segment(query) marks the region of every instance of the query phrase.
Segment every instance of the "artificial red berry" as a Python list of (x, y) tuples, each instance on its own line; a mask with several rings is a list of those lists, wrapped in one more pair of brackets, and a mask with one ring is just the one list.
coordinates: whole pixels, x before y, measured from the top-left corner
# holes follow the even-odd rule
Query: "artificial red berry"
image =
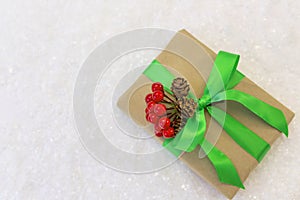
[(159, 91), (154, 91), (152, 95), (152, 98), (154, 102), (158, 102), (162, 101), (164, 97), (164, 93), (163, 92), (158, 90)]
[(159, 91), (163, 91), (163, 86), (160, 82), (156, 82), (152, 84), (152, 92)]
[(156, 124), (156, 123), (158, 120), (159, 119), (158, 116), (153, 113), (149, 113), (148, 115), (150, 116), (148, 116), (149, 122), (150, 122), (154, 124)]
[(170, 127), (170, 123), (171, 123), (169, 118), (165, 117), (163, 117), (159, 119), (158, 124), (161, 129), (168, 129)]
[[(148, 105), (145, 109), (145, 112), (146, 114), (151, 113), (154, 111), (154, 106), (156, 105), (150, 105), (148, 108)], [(150, 107), (150, 108), (149, 109), (149, 107)]]
[(147, 94), (145, 98), (145, 102), (148, 103), (153, 100), (152, 98), (152, 94), (150, 93), (151, 94)]
[(166, 114), (166, 106), (163, 104), (157, 104), (153, 106), (153, 111), (156, 115), (161, 116)]
[(175, 133), (173, 128), (172, 127), (168, 127), (170, 128), (163, 130), (163, 136), (166, 138), (170, 138), (174, 137)]
[(145, 117), (147, 121), (149, 121), (150, 123), (149, 114), (150, 113), (146, 113)]
[[(161, 131), (162, 130), (158, 124), (158, 123), (157, 122), (154, 126), (154, 130), (157, 131)], [(156, 121), (158, 122), (160, 120)]]
[(153, 102), (149, 102), (145, 110), (146, 115), (148, 113), (153, 113), (154, 107), (156, 105), (155, 102), (151, 101)]
[(152, 108), (152, 111), (154, 107), (153, 106), (157, 104), (153, 101), (151, 101), (147, 104), (147, 108), (150, 112)]
[(154, 132), (157, 137), (162, 137), (163, 136), (163, 132), (160, 130), (161, 131), (157, 131), (155, 130)]

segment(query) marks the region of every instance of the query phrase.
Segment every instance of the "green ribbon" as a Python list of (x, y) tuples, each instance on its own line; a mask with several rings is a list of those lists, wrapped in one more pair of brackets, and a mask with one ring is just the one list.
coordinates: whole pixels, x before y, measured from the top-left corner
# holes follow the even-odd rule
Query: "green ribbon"
[[(263, 120), (268, 124), (288, 136), (288, 128), (285, 116), (282, 111), (266, 103), (255, 97), (240, 91), (232, 89), (244, 78), (243, 74), (236, 70), (240, 56), (223, 51), (219, 51), (202, 96), (199, 100), (191, 93), (187, 96), (198, 102), (198, 107), (193, 117), (188, 119), (186, 124), (182, 130), (177, 134), (175, 138), (167, 139), (162, 144), (175, 155), (178, 156), (183, 152), (191, 152), (199, 145), (206, 154), (208, 158), (214, 166), (220, 181), (224, 183), (236, 186), (240, 188), (244, 188), (243, 184), (237, 171), (233, 163), (223, 152), (218, 149), (205, 138), (206, 126), (206, 121), (204, 111), (205, 110), (214, 118), (232, 139), (242, 148), (259, 162), (261, 161), (270, 148), (270, 145), (264, 140), (236, 119), (218, 107), (214, 106), (217, 102), (226, 101), (233, 101), (238, 102)], [(173, 79), (176, 77), (155, 59), (144, 72), (147, 77), (154, 82), (161, 82), (166, 92), (172, 94), (170, 89)]]

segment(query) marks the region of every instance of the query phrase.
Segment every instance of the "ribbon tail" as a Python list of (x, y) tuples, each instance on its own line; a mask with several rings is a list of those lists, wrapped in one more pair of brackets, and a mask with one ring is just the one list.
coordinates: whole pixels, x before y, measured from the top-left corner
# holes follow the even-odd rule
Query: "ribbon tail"
[(211, 116), (221, 125), (228, 135), (230, 135), (233, 140), (247, 152), (252, 156), (259, 162), (261, 161), (266, 154), (270, 148), (270, 145), (264, 140), (257, 135), (252, 131), (238, 121), (234, 118), (222, 110), (216, 107), (212, 106), (208, 107), (207, 108), (207, 109)]
[(245, 189), (245, 188), (235, 167), (231, 160), (223, 153), (218, 149), (215, 147), (205, 139), (204, 140), (201, 147), (207, 155), (210, 161), (211, 161), (213, 165), (216, 170), (220, 182), (227, 184), (233, 185), (240, 188)]
[(212, 102), (216, 102), (226, 100), (236, 101), (244, 106), (252, 112), (262, 119), (267, 123), (278, 130), (282, 132), (287, 136), (288, 136), (288, 127), (286, 119), (282, 111), (268, 104), (253, 96), (237, 90), (228, 90), (217, 94), (214, 98), (213, 96)]

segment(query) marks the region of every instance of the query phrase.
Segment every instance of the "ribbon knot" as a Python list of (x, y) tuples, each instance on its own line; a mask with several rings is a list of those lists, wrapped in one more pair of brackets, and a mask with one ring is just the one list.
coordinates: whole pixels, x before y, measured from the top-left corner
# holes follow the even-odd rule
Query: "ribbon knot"
[(202, 98), (198, 99), (198, 110), (200, 110), (200, 111), (204, 109), (205, 107), (211, 103), (211, 99), (209, 95), (203, 95)]

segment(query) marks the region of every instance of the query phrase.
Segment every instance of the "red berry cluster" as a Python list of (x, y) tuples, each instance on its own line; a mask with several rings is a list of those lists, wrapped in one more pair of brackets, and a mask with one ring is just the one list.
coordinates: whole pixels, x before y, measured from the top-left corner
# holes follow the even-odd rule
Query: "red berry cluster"
[(168, 108), (166, 108), (165, 104), (162, 103), (165, 96), (163, 86), (161, 83), (157, 82), (152, 84), (152, 93), (146, 95), (145, 100), (147, 104), (147, 106), (145, 110), (146, 116), (146, 120), (154, 124), (154, 131), (156, 136), (161, 137), (167, 138), (171, 138), (175, 136), (175, 132), (173, 127), (171, 126), (171, 122), (170, 118), (168, 118), (167, 112)]

